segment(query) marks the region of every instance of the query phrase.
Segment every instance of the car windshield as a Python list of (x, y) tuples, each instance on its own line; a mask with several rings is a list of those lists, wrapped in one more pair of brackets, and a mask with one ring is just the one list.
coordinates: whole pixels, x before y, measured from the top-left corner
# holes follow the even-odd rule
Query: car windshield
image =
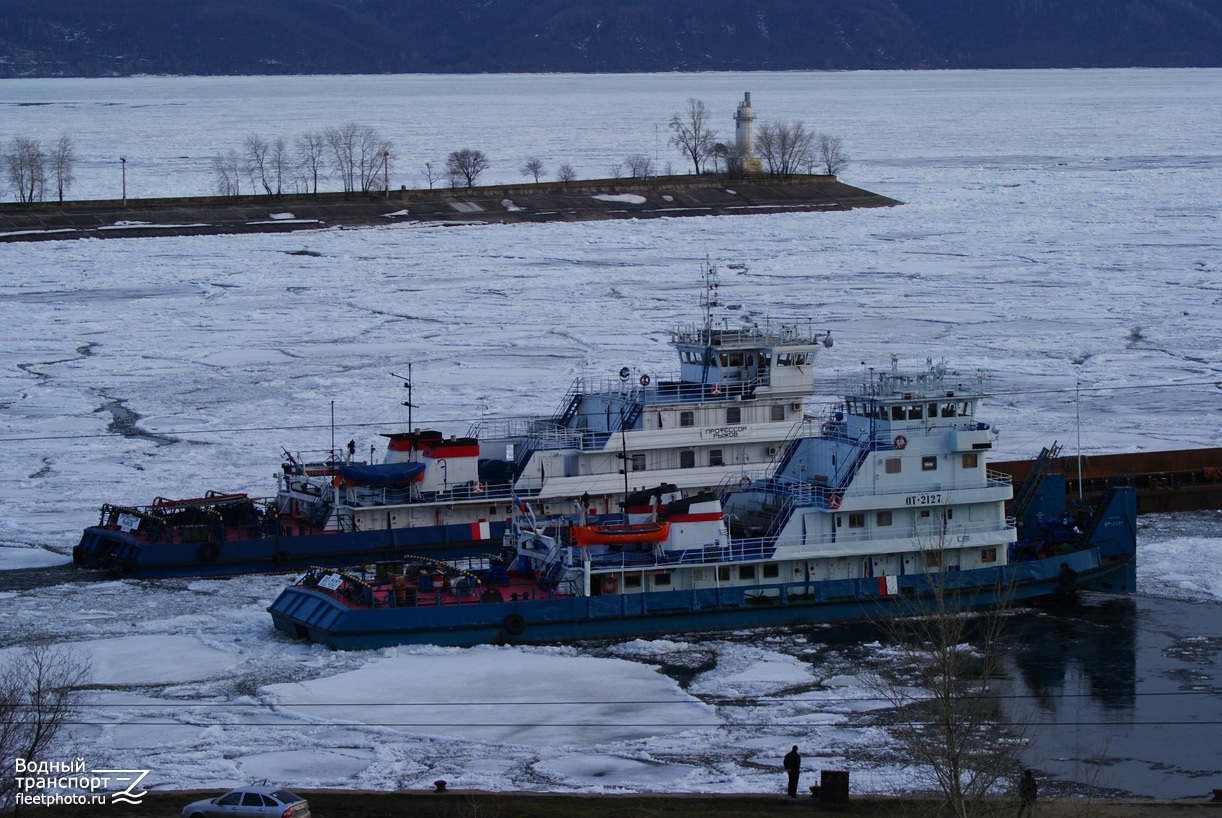
[(271, 795), (283, 803), (288, 804), (294, 803), (303, 799), (291, 792), (286, 790), (280, 789), (272, 792)]

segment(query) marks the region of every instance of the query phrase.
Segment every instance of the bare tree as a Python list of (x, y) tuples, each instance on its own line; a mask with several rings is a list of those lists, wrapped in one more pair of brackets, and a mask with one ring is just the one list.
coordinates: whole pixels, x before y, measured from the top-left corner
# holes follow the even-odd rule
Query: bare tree
[(709, 126), (709, 117), (703, 101), (689, 98), (687, 112), (676, 112), (670, 120), (669, 127), (672, 133), (669, 142), (693, 161), (695, 172), (700, 175), (705, 162), (712, 152), (715, 141), (715, 133)]
[(557, 171), (557, 180), (567, 185), (576, 179), (576, 173), (574, 169), (571, 165), (565, 163), (560, 165)]
[(46, 158), (39, 142), (25, 137), (15, 137), (3, 155), (4, 168), (10, 185), (15, 192), (19, 202), (26, 203), (42, 201), (45, 195), (46, 177)]
[(961, 611), (955, 571), (946, 571), (948, 553), (940, 536), (931, 536), (936, 545), (921, 552), (930, 583), (910, 604), (890, 609), (878, 622), (892, 646), (890, 668), (865, 680), (892, 708), (894, 721), (889, 728), (907, 752), (915, 758), (952, 815), (963, 818), (986, 813), (999, 807), (997, 794), (1018, 777), (1027, 729), (1023, 719), (1007, 717), (993, 688), (1002, 675), (1001, 665), (1007, 650), (1006, 636), (1008, 588), (1001, 585), (990, 590), (1002, 601), (997, 607), (973, 616)]
[(817, 140), (814, 153), (817, 164), (827, 176), (837, 176), (849, 162), (849, 157), (843, 146), (843, 141), (841, 137), (827, 134), (820, 134)]
[(274, 189), (274, 193), (277, 197), (282, 194), (286, 179), (292, 176), (293, 161), (289, 147), (284, 137), (278, 136), (271, 141), (268, 156), (268, 167)]
[(609, 173), (611, 178), (618, 180), (622, 177), (624, 170), (624, 163), (621, 161), (614, 161), (609, 168)]
[(423, 166), (426, 180), (430, 189), (433, 189), (436, 182), (440, 181), (443, 177), (443, 173), (430, 161), (426, 161)]
[(366, 191), (371, 190), (372, 180), (382, 165), (381, 139), (373, 128), (355, 123), (349, 123), (341, 127), (326, 129), (324, 136), (331, 155), (333, 166), (341, 181), (343, 192)]
[(57, 192), (59, 203), (64, 202), (64, 192), (75, 182), (74, 169), (76, 159), (73, 140), (66, 134), (60, 137), (52, 150), (49, 171)]
[(268, 142), (260, 136), (251, 134), (244, 137), (243, 148), (246, 172), (251, 182), (252, 187), (261, 186), (267, 195), (272, 195), (272, 189), (268, 181), (268, 157), (270, 146)]
[(785, 178), (801, 173), (804, 167), (809, 167), (815, 135), (800, 121), (790, 123), (776, 122), (763, 122), (756, 133), (755, 148), (771, 174)]
[(472, 188), (478, 178), (490, 165), (489, 161), (482, 151), (471, 149), (463, 149), (450, 153), (447, 159), (446, 168), (451, 180), (452, 187), (457, 187), (464, 181), (467, 188)]
[(522, 176), (530, 176), (536, 184), (539, 183), (540, 179), (545, 173), (545, 166), (543, 161), (535, 156), (527, 159), (521, 170)]
[(90, 666), (64, 647), (35, 644), (14, 651), (9, 664), (0, 671), (0, 807), (12, 803), (20, 785), (15, 773), (18, 758), (25, 764), (48, 761), (47, 757), (54, 749), (58, 734), (83, 704), (84, 686), (89, 682)]
[(319, 180), (323, 170), (323, 159), (327, 145), (327, 141), (323, 133), (313, 132), (307, 132), (298, 138), (296, 144), (298, 156), (298, 164), (305, 177), (307, 192), (317, 193)]
[(231, 148), (227, 153), (217, 153), (212, 160), (212, 167), (215, 187), (218, 194), (222, 196), (241, 196), (241, 178), (243, 174), (244, 166), (243, 159), (236, 150)]
[(632, 177), (640, 179), (647, 179), (653, 175), (653, 164), (651, 159), (646, 154), (638, 153), (627, 157), (624, 163), (629, 172)]
[(731, 178), (742, 178), (745, 174), (745, 156), (736, 143), (725, 144), (717, 143), (713, 155), (715, 162), (720, 162), (727, 176)]

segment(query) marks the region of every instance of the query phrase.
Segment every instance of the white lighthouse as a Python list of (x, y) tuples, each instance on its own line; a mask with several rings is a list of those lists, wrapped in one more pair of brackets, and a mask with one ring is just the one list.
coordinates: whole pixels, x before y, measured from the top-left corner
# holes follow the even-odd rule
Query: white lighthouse
[(743, 167), (747, 170), (758, 170), (760, 164), (754, 153), (754, 128), (755, 116), (751, 103), (750, 92), (745, 92), (743, 101), (739, 104), (734, 118), (735, 124), (735, 143), (738, 154), (742, 157)]

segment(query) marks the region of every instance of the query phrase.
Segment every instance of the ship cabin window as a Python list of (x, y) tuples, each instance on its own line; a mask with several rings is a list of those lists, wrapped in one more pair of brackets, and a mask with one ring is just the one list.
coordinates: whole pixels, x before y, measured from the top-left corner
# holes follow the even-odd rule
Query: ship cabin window
[(919, 510), (919, 517), (922, 519), (928, 519), (931, 515), (931, 511), (927, 507)]
[(865, 528), (865, 514), (860, 512), (848, 514), (849, 527), (850, 529), (857, 528)]
[(937, 469), (937, 455), (928, 455), (922, 457), (922, 471), (931, 471)]
[(762, 577), (766, 579), (775, 578), (779, 578), (779, 564), (771, 563), (762, 566)]
[(782, 404), (775, 404), (771, 406), (771, 420), (775, 422), (784, 421), (785, 419), (785, 406)]
[(997, 561), (997, 548), (983, 548), (980, 553), (980, 561), (983, 563), (992, 563)]
[(974, 469), (978, 467), (979, 461), (978, 453), (973, 452), (963, 454), (962, 459), (962, 467), (965, 469)]
[(739, 565), (738, 575), (740, 580), (755, 580), (755, 565)]
[(641, 588), (642, 582), (642, 577), (638, 574), (625, 574), (623, 577), (623, 584), (625, 589), (633, 588), (637, 589)]
[(896, 421), (903, 421), (905, 416), (904, 407), (900, 406), (893, 406), (891, 409), (891, 420)]
[(695, 425), (694, 420), (694, 412), (689, 410), (679, 412), (679, 427), (691, 427)]
[(884, 461), (886, 474), (897, 474), (901, 472), (902, 459), (898, 457), (891, 458), (886, 458)]
[(679, 467), (684, 469), (695, 468), (695, 451), (690, 449), (680, 451), (679, 456)]
[(722, 449), (711, 449), (709, 452), (709, 466), (720, 466), (724, 465), (724, 457)]
[(743, 354), (738, 352), (728, 354), (728, 363), (731, 368), (741, 368), (743, 365)]
[(967, 402), (962, 402), (957, 405), (958, 415), (967, 417), (972, 415), (972, 404)]
[(752, 369), (755, 367), (755, 360), (754, 355), (748, 354), (745, 360), (745, 364), (747, 368)]
[(932, 403), (927, 405), (927, 417), (934, 420), (938, 415), (938, 409), (937, 404)]
[(647, 467), (646, 464), (646, 455), (642, 453), (638, 454), (633, 454), (631, 457), (631, 465), (632, 471), (645, 471)]
[(941, 417), (946, 418), (952, 418), (956, 416), (956, 408), (954, 403), (948, 403), (941, 406)]
[(652, 583), (655, 588), (662, 587), (669, 587), (671, 584), (671, 575), (667, 572), (656, 574), (652, 576)]
[(927, 569), (939, 567), (942, 563), (942, 552), (938, 550), (929, 550), (922, 553), (924, 564)]
[(742, 412), (741, 407), (734, 406), (736, 407), (728, 407), (726, 410), (726, 424), (740, 424), (742, 421)]
[(893, 515), (891, 510), (882, 510), (877, 512), (876, 517), (876, 525), (881, 527), (890, 526), (892, 525)]
[(721, 353), (718, 357), (719, 363), (722, 368), (728, 368), (728, 357), (726, 353)]
[(919, 405), (908, 407), (907, 416), (909, 420), (920, 420), (923, 416), (923, 407)]
[(722, 565), (717, 567), (717, 574), (719, 582), (728, 582), (730, 579), (730, 566), (726, 565)]

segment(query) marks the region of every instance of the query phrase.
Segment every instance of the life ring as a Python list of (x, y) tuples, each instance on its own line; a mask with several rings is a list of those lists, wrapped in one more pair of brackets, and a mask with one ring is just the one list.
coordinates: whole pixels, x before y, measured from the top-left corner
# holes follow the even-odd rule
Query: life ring
[(752, 479), (744, 475), (740, 480), (740, 490), (746, 490), (750, 488), (752, 484)]
[(206, 563), (210, 563), (215, 562), (219, 555), (219, 546), (213, 542), (206, 542), (201, 546), (199, 554), (201, 560)]
[(897, 450), (901, 450), (905, 448), (907, 444), (907, 440), (905, 436), (901, 434), (896, 436), (893, 442), (894, 446)]
[(604, 576), (600, 583), (600, 588), (604, 594), (612, 594), (616, 592), (618, 588), (617, 580), (611, 576)]
[(648, 374), (642, 374), (639, 379), (641, 386), (648, 386), (652, 380)]
[(471, 490), (473, 494), (479, 494), (483, 493), (484, 489), (484, 483), (477, 481), (472, 484)]
[(526, 623), (524, 619), (521, 615), (515, 613), (507, 616), (503, 621), (503, 630), (513, 636), (521, 635), (524, 631)]
[(720, 384), (713, 384), (711, 391), (712, 396), (719, 396), (722, 391)]
[(829, 508), (834, 509), (838, 509), (841, 504), (841, 497), (837, 494), (834, 493), (829, 496), (828, 502)]

